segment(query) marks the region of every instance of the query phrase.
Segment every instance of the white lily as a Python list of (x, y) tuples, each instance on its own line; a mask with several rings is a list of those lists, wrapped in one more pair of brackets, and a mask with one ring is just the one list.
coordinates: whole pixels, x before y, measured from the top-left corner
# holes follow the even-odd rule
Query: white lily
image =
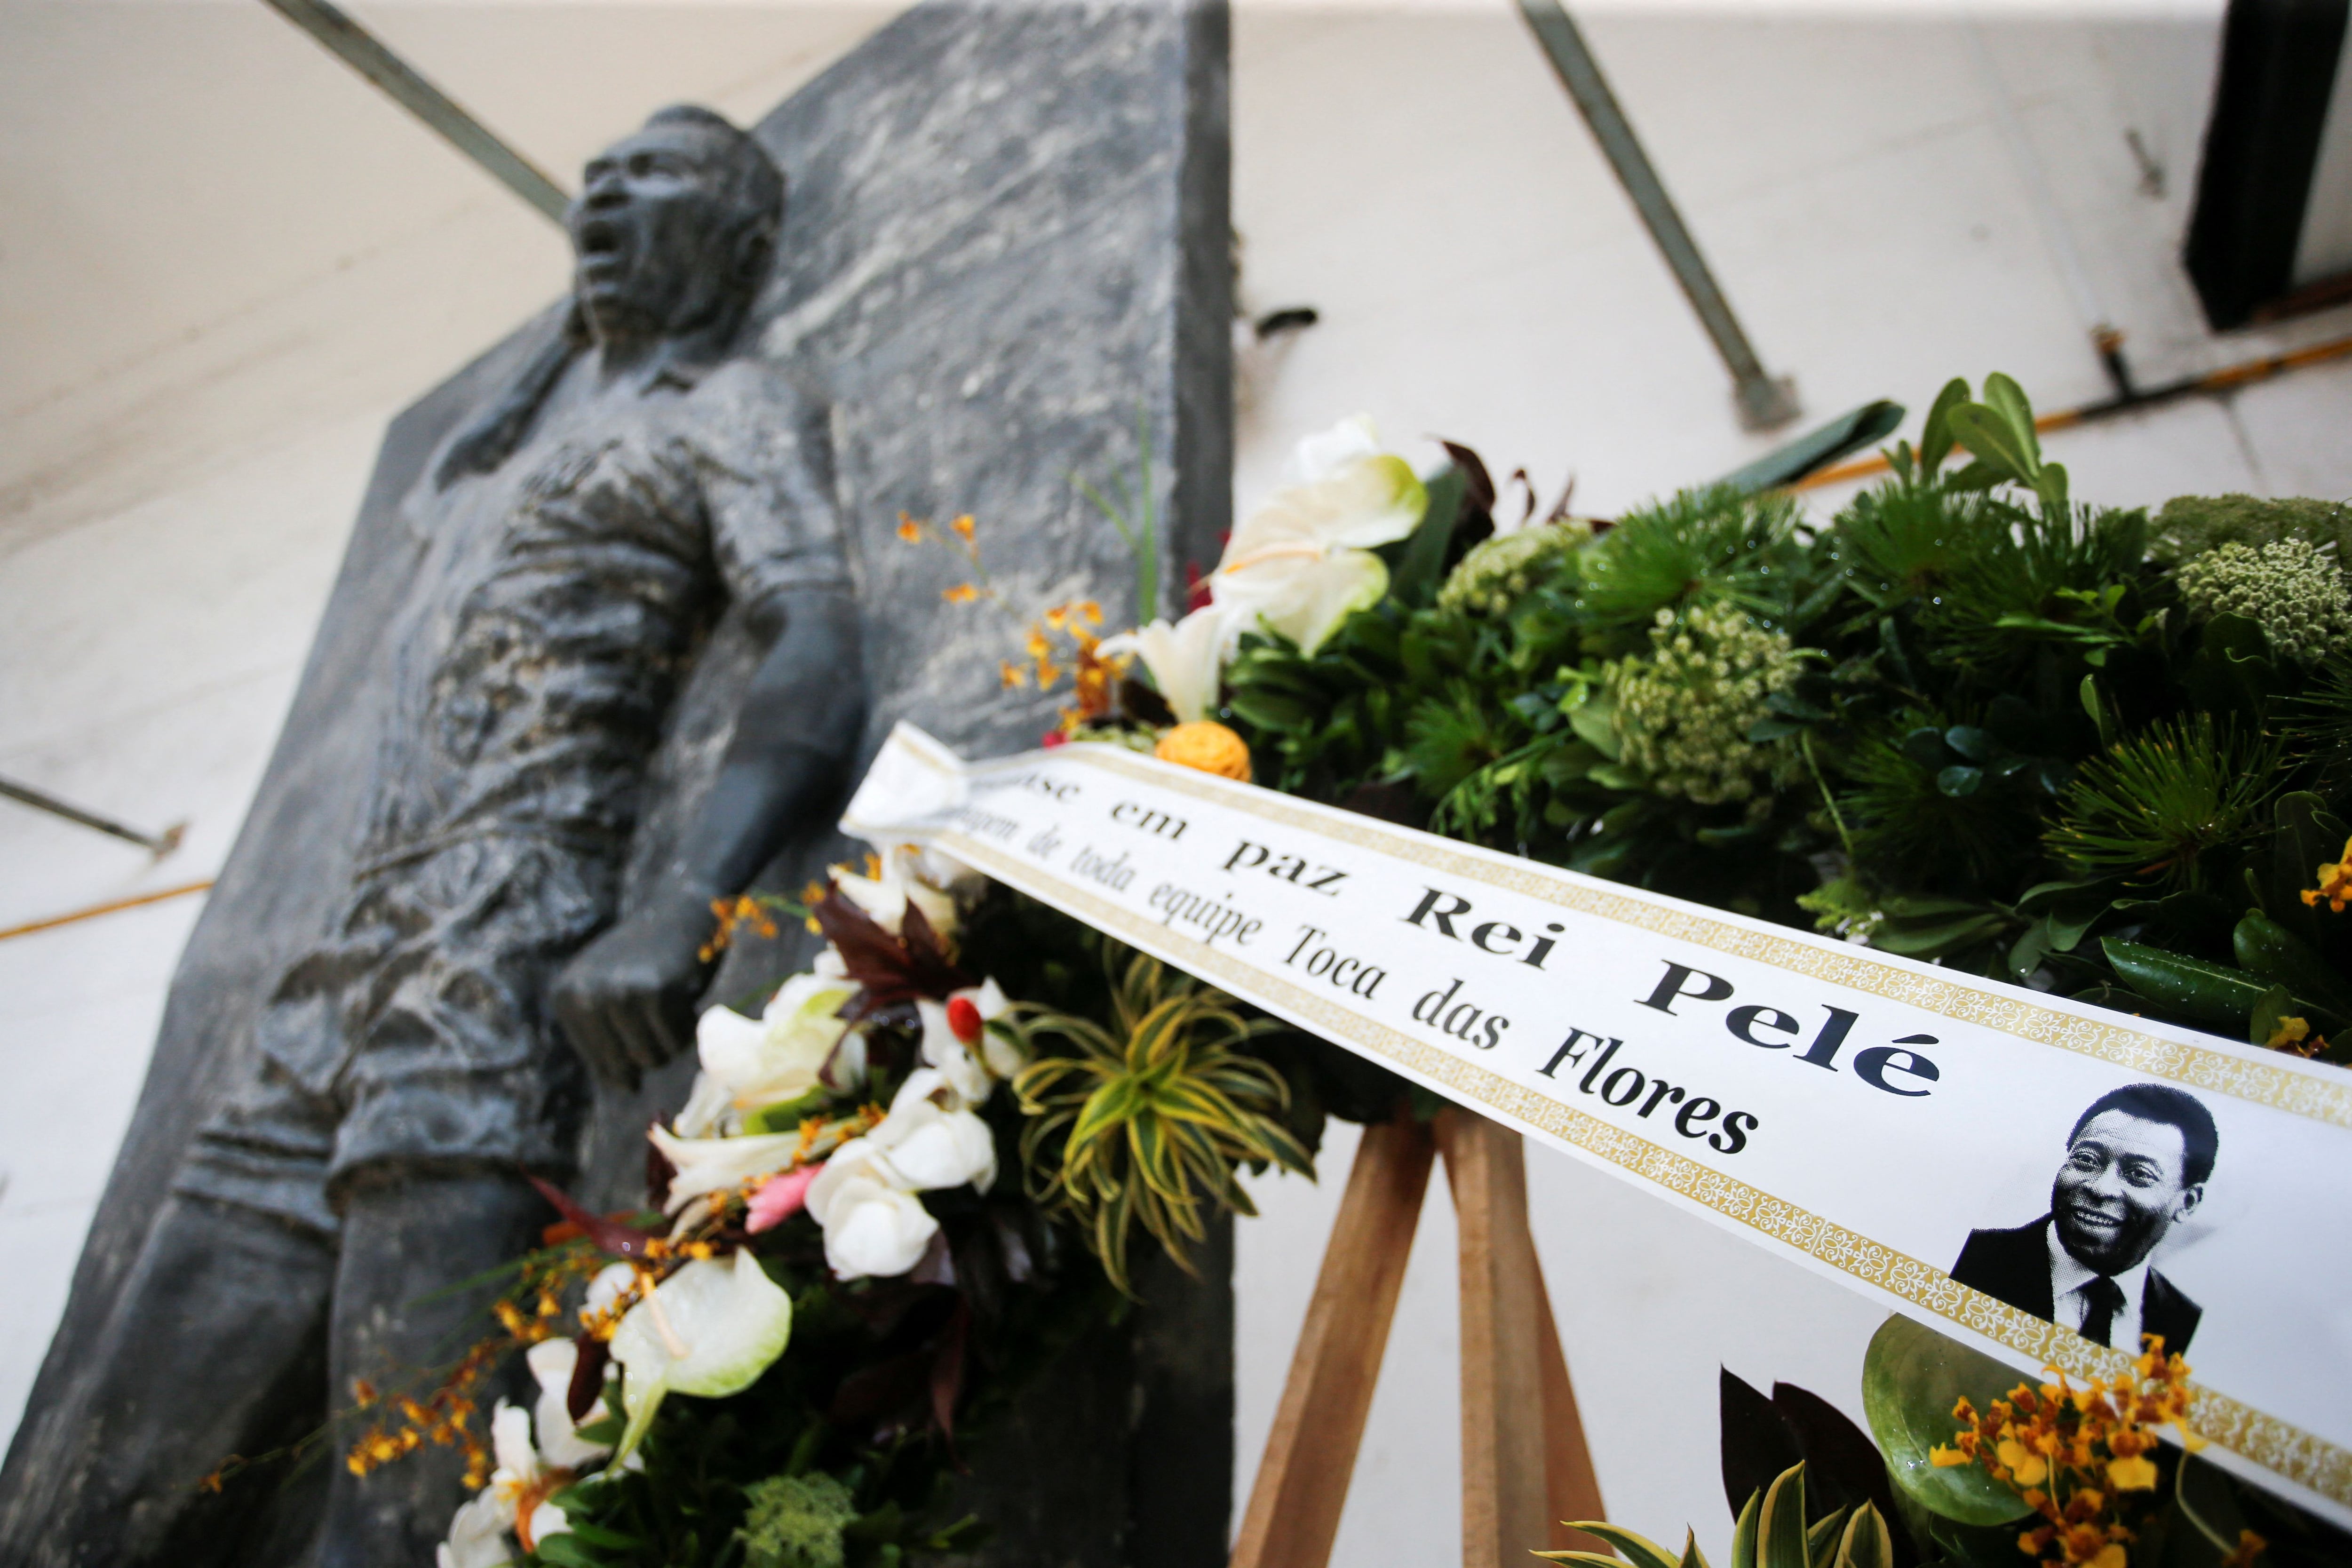
[(749, 1249), (740, 1249), (728, 1259), (688, 1262), (629, 1310), (614, 1333), (611, 1354), (624, 1371), (622, 1396), (627, 1422), (618, 1453), (625, 1458), (642, 1440), (662, 1400), (672, 1392), (713, 1398), (730, 1396), (751, 1385), (782, 1352), (791, 1337), (791, 1298), (771, 1279)]
[[(825, 1266), (842, 1279), (890, 1279), (915, 1268), (939, 1231), (939, 1223), (914, 1193), (918, 1184), (899, 1165), (896, 1154), (869, 1134), (839, 1146), (809, 1186), (808, 1214), (825, 1233)], [(924, 1068), (907, 1080), (929, 1079), (934, 1087), (940, 1075)], [(926, 1160), (930, 1152), (919, 1146), (914, 1157)]]
[(569, 1410), (569, 1392), (577, 1365), (578, 1347), (571, 1339), (551, 1339), (530, 1346), (525, 1360), (540, 1389), (531, 1416), (540, 1453), (548, 1463), (575, 1470), (609, 1456), (611, 1447), (580, 1438)]
[(815, 1089), (849, 1026), (836, 1015), (858, 988), (852, 982), (815, 973), (802, 973), (782, 984), (756, 1021), (722, 1006), (707, 1009), (698, 1021), (697, 1045), (702, 1069), (686, 1108), (674, 1123), (680, 1133), (691, 1136), (727, 1131), (747, 1112), (799, 1098)]
[(1163, 619), (1103, 640), (1099, 651), (1106, 656), (1139, 655), (1150, 671), (1159, 691), (1181, 723), (1202, 721), (1216, 704), (1223, 664), (1232, 651), (1230, 644), (1238, 635), (1235, 614), (1230, 607), (1213, 605), (1192, 612), (1173, 625)]
[(562, 1510), (547, 1499), (571, 1482), (573, 1468), (542, 1455), (533, 1447), (531, 1414), (501, 1399), (496, 1405), (491, 1421), (492, 1448), (499, 1463), (487, 1486), (454, 1514), (448, 1536), (436, 1549), (436, 1568), (499, 1568), (515, 1557), (509, 1544), (509, 1531), (522, 1552), (530, 1552), (549, 1536), (568, 1532), (570, 1526)]
[(1388, 569), (1370, 550), (1410, 535), (1427, 508), (1427, 491), (1404, 459), (1382, 449), (1368, 418), (1359, 416), (1300, 443), (1293, 461), (1299, 481), (1278, 489), (1235, 531), (1211, 582), (1213, 601), (1234, 618), (1226, 629), (1233, 636), (1260, 625), (1287, 637), (1311, 654), (1353, 612), (1377, 603), (1388, 587)]
[(911, 904), (919, 910), (934, 932), (943, 940), (953, 936), (958, 923), (955, 897), (923, 879), (924, 862), (912, 851), (891, 850), (881, 857), (878, 878), (863, 877), (838, 866), (832, 868), (834, 882), (844, 897), (895, 936), (900, 935), (905, 910)]
[(826, 1219), (823, 1223), (827, 1265), (838, 1278), (845, 1280), (866, 1277), (890, 1278), (908, 1273), (920, 1260), (939, 1229), (938, 1222), (911, 1193), (861, 1172), (835, 1183), (827, 1195)]
[(978, 1093), (967, 1087), (972, 1080), (971, 1073), (958, 1064), (977, 1057), (988, 1074), (1009, 1079), (1024, 1065), (1018, 1049), (986, 1025), (1010, 1012), (1012, 1003), (992, 978), (980, 985), (952, 992), (943, 1003), (919, 997), (916, 1004), (923, 1030), (921, 1051), (925, 1063), (947, 1074), (953, 1088), (970, 1104), (984, 1101), (990, 1086), (982, 1078)]
[(696, 1198), (771, 1174), (788, 1166), (802, 1144), (798, 1131), (730, 1137), (681, 1138), (656, 1123), (647, 1131), (648, 1139), (675, 1169), (664, 1211), (674, 1215)]

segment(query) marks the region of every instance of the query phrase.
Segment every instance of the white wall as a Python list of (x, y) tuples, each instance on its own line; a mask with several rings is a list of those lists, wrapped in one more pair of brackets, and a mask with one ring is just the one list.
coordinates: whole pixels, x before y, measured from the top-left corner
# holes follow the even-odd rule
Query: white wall
[[(385, 417), (561, 289), (564, 254), (552, 228), (250, 0), (0, 0), (0, 770), (140, 823), (193, 822), (187, 847), (164, 862), (0, 802), (0, 926), (209, 875), (221, 860), (280, 721)], [(1580, 510), (1601, 511), (1734, 466), (1766, 444), (1737, 430), (1720, 367), (1507, 0), (1387, 10), (1240, 0), (1235, 52), (1236, 211), (1252, 305), (1316, 304), (1324, 322), (1255, 367), (1236, 489), (1262, 495), (1296, 437), (1362, 408), (1399, 439), (1442, 432), (1554, 489), (1574, 470)], [(1920, 406), (1946, 375), (2008, 369), (2045, 408), (2096, 398), (2105, 386), (1992, 112), (1989, 81), (1951, 15), (1787, 14), (1584, 13), (1591, 42), (1768, 363), (1794, 375), (1815, 417), (1885, 395)], [(1844, 1292), (1563, 1157), (1529, 1155), (1539, 1243), (1612, 1515), (1663, 1540), (1690, 1522), (1711, 1554), (1728, 1538), (1714, 1460), (1716, 1367), (1801, 1383), (1853, 1410), (1860, 1349), (1878, 1315)], [(2058, 22), (1982, 12), (1982, 35), (2104, 299), (2148, 382), (2352, 331), (2352, 312), (2213, 341), (2172, 258), (2193, 176), (2218, 7)], [(131, 1104), (172, 965), (198, 906), (191, 898), (0, 943), (0, 1250), (15, 1286), (0, 1301), (0, 1430), (14, 1424)], [(879, 20), (856, 5), (373, 2), (359, 16), (558, 178), (656, 104), (689, 97), (754, 115)], [(2187, 489), (2352, 493), (2352, 365), (2054, 437), (2084, 497), (2143, 502)], [(1386, 1564), (1450, 1558), (1458, 1524), (1451, 1217), (1439, 1195), (1424, 1219), (1339, 1547), (1344, 1561)], [(1270, 1180), (1241, 1242), (1241, 1489), (1262, 1445), (1353, 1139), (1335, 1128), (1321, 1185)], [(2168, 167), (2164, 197), (2142, 196), (2126, 126)]]

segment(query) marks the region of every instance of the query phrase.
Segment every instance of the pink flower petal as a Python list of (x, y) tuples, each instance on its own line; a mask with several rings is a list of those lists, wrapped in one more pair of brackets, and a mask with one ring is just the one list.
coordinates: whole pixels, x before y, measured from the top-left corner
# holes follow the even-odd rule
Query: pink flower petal
[(757, 1234), (776, 1226), (804, 1206), (807, 1191), (823, 1167), (813, 1163), (772, 1176), (751, 1196), (746, 1228), (749, 1233)]

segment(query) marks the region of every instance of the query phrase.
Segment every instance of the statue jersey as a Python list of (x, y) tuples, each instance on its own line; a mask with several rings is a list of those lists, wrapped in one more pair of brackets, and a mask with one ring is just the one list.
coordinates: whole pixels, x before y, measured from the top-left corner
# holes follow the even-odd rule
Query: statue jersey
[(394, 697), (378, 735), (376, 784), (354, 881), (331, 935), (288, 969), (255, 1025), (260, 1068), (201, 1129), (175, 1190), (275, 1215), (332, 1234), (337, 1180), (376, 1161), (484, 1165), (567, 1174), (587, 1100), (586, 1074), (549, 1016), (545, 991), (562, 964), (614, 916), (624, 860), (651, 755), (700, 637), (726, 597), (751, 605), (789, 590), (848, 589), (838, 527), (825, 487), (822, 429), (789, 387), (753, 363), (733, 359), (706, 370), (674, 363), (636, 382), (542, 410), (537, 428), (495, 470), (438, 489), (422, 479), (404, 509), (423, 547), (412, 589), (383, 653), (395, 663)]

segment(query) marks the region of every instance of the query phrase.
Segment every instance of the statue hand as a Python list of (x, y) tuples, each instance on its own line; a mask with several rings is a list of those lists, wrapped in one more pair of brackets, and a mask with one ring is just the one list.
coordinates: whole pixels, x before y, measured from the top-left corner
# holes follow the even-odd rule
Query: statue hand
[(663, 1065), (693, 1043), (695, 1005), (710, 966), (701, 954), (716, 925), (708, 900), (681, 893), (648, 903), (602, 934), (573, 957), (557, 979), (551, 995), (554, 1013), (572, 1046), (602, 1079), (619, 1087), (635, 1088), (642, 1073)]

